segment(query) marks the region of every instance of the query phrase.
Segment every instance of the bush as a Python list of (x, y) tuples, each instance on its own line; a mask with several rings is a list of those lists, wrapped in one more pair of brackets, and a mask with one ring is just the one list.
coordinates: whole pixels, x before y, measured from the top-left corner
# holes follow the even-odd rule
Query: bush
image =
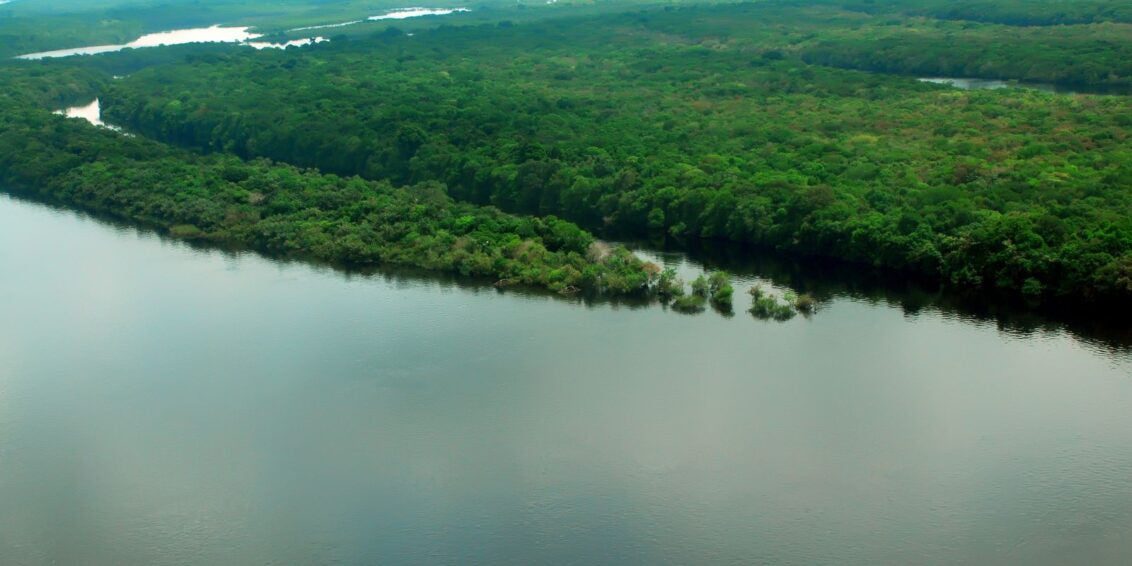
[(733, 288), (726, 272), (718, 271), (712, 273), (708, 279), (708, 286), (711, 294), (710, 299), (713, 305), (724, 310), (729, 310), (732, 305)]
[(702, 312), (705, 308), (706, 301), (702, 295), (691, 294), (693, 295), (683, 295), (675, 299), (672, 303), (672, 309), (678, 312), (689, 314)]
[(781, 322), (789, 320), (795, 316), (795, 311), (789, 303), (783, 303), (774, 297), (767, 295), (761, 295), (756, 297), (749, 311), (754, 317), (763, 320), (773, 319)]
[(684, 281), (678, 277), (674, 268), (665, 268), (658, 277), (655, 288), (657, 296), (663, 300), (666, 300), (671, 298), (684, 296)]
[(709, 291), (709, 284), (706, 278), (701, 273), (691, 284), (692, 294), (703, 298), (707, 298)]
[(178, 224), (169, 228), (169, 234), (173, 237), (177, 238), (190, 239), (202, 237), (202, 231), (197, 226), (189, 224)]
[(794, 308), (799, 312), (805, 314), (811, 314), (815, 311), (817, 304), (816, 298), (808, 294), (801, 294), (796, 297), (793, 302)]

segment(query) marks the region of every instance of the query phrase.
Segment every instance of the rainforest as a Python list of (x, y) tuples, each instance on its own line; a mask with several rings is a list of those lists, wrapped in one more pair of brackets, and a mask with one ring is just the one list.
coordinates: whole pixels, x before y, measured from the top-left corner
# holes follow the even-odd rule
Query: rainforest
[[(881, 3), (864, 8), (823, 3), (775, 2), (647, 7), (611, 14), (551, 15), (462, 24), (459, 17), (409, 33), (400, 21), (378, 28), (343, 27), (331, 41), (307, 47), (262, 51), (203, 44), (47, 61), (5, 63), (7, 91), (1, 172), (8, 186), (47, 193), (53, 199), (161, 224), (179, 234), (357, 262), (404, 262), (562, 289), (603, 286), (586, 255), (591, 232), (643, 239), (733, 241), (796, 255), (824, 257), (930, 276), (951, 287), (1007, 291), (1031, 300), (1128, 305), (1132, 292), (1132, 157), (1130, 151), (1132, 52), (1126, 13), (1082, 5), (1071, 23), (1021, 25), (1000, 14), (970, 21), (949, 10)], [(48, 111), (83, 96), (100, 98), (104, 120), (135, 134), (130, 138), (63, 121)], [(961, 76), (1013, 80), (1016, 88), (965, 91), (915, 80), (920, 77)], [(609, 288), (622, 292), (648, 288), (651, 275), (626, 258)], [(1028, 81), (1070, 85), (1079, 93), (1067, 95), (1025, 88)]]

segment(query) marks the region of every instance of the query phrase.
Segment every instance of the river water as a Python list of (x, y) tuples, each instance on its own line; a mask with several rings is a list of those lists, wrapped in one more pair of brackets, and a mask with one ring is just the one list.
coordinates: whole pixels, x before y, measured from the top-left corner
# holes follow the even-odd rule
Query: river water
[(250, 32), (250, 27), (224, 27), (216, 25), (205, 28), (196, 28), (167, 31), (145, 35), (127, 44), (91, 46), (25, 54), (17, 57), (18, 59), (35, 60), (110, 53), (131, 49), (200, 43), (233, 43), (250, 46), (259, 50), (271, 48), (278, 49), (285, 49), (289, 47), (300, 47), (330, 41), (323, 37), (312, 37), (280, 42), (251, 41), (263, 35)]
[(95, 126), (102, 127), (121, 132), (121, 128), (104, 123), (101, 118), (101, 109), (100, 100), (96, 98), (92, 102), (59, 110), (54, 113), (71, 118), (82, 119)]
[[(1119, 345), (1103, 347), (1055, 328), (1023, 336), (928, 308), (912, 316), (896, 305), (844, 295), (827, 297), (818, 315), (779, 323), (716, 314), (680, 315), (655, 307), (591, 304), (405, 274), (354, 274), (247, 254), (202, 250), (72, 213), (0, 195), (0, 555), (4, 564), (644, 563), (907, 564), (1128, 564), (1132, 555), (1132, 356)], [(676, 253), (663, 259), (691, 274), (698, 266)]]
[[(233, 43), (250, 46), (256, 49), (299, 47), (330, 41), (323, 37), (311, 37), (279, 42), (251, 41), (263, 35), (251, 31), (250, 27), (227, 27), (219, 25), (214, 25), (209, 27), (173, 30), (147, 34), (127, 44), (88, 46), (24, 54), (16, 57), (17, 59), (36, 60), (111, 53), (131, 49), (199, 43)], [(303, 27), (287, 30), (292, 32), (342, 27), (369, 21), (395, 20), (428, 16), (439, 16), (469, 12), (468, 8), (428, 8), (412, 7), (389, 11), (381, 15), (372, 16), (365, 19), (339, 23)]]
[(1028, 90), (1035, 90), (1047, 93), (1069, 95), (1084, 94), (1107, 95), (1127, 95), (1132, 94), (1127, 87), (1096, 85), (1065, 85), (1049, 83), (1032, 82), (1007, 81), (992, 79), (968, 78), (957, 77), (953, 78), (940, 78), (918, 78), (917, 81), (948, 86), (964, 90), (994, 90), (1018, 88)]
[(466, 8), (432, 8), (412, 7), (392, 10), (380, 15), (370, 16), (363, 20), (356, 20), (295, 28), (287, 31), (302, 31), (344, 27), (373, 21), (390, 20), (397, 20), (429, 16), (439, 16), (471, 12)]
[(196, 28), (167, 31), (145, 35), (127, 44), (92, 46), (33, 53), (18, 56), (17, 58), (33, 60), (115, 52), (129, 49), (198, 43), (235, 43), (246, 42), (261, 36), (249, 31), (250, 27), (224, 27), (215, 25), (205, 28)]

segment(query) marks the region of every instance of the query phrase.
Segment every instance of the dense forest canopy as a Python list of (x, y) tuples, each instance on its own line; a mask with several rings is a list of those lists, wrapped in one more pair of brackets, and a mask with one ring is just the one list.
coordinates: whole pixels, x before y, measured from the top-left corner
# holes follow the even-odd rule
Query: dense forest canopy
[[(1129, 96), (1058, 95), (1031, 90), (965, 91), (916, 81), (914, 76), (959, 76), (1071, 84), (1082, 90), (1128, 91), (1132, 74), (1132, 25), (1117, 2), (806, 2), (773, 0), (740, 4), (629, 6), (571, 11), (479, 7), (477, 18), (347, 27), (327, 44), (265, 52), (220, 45), (184, 46), (68, 60), (8, 63), (5, 73), (19, 78), (21, 121), (5, 121), (6, 150), (21, 154), (0, 162), (7, 179), (26, 190), (39, 185), (55, 198), (147, 218), (172, 195), (174, 213), (159, 218), (189, 234), (268, 247), (263, 221), (271, 217), (301, 236), (282, 239), (287, 251), (366, 261), (400, 261), (458, 270), (461, 262), (447, 256), (462, 235), (453, 217), (488, 215), (506, 238), (492, 240), (492, 254), (519, 262), (482, 272), (560, 289), (582, 281), (545, 275), (555, 269), (611, 269), (638, 289), (650, 280), (630, 261), (613, 268), (586, 255), (587, 233), (565, 248), (550, 234), (573, 221), (592, 230), (636, 237), (725, 240), (915, 272), (964, 288), (1008, 290), (1031, 298), (1128, 303), (1132, 297), (1132, 109)], [(30, 101), (59, 105), (69, 94), (49, 77), (84, 77), (102, 99), (106, 119), (140, 136), (126, 139), (76, 124), (64, 127)], [(279, 173), (293, 180), (282, 196), (222, 184), (226, 170), (245, 168), (249, 180)], [(501, 241), (530, 238), (552, 256), (543, 271), (522, 275), (521, 259)], [(428, 228), (413, 230), (407, 202), (421, 192), (437, 210)], [(378, 221), (431, 239), (411, 252), (376, 228)], [(202, 171), (188, 192), (140, 173), (151, 159), (174, 180)], [(346, 201), (384, 194), (380, 209), (357, 210)], [(375, 254), (341, 248), (348, 239), (333, 230), (360, 238)], [(77, 152), (75, 144), (97, 139), (98, 153)], [(291, 21), (298, 3), (280, 8), (277, 21)], [(189, 202), (212, 211), (189, 214), (180, 208)], [(43, 144), (43, 158), (27, 151), (28, 144)], [(106, 161), (123, 168), (110, 173), (99, 169)], [(202, 152), (203, 157), (150, 140)], [(322, 192), (349, 196), (323, 201)], [(255, 219), (227, 226), (230, 217)]]
[(657, 272), (625, 250), (597, 246), (592, 236), (571, 223), (550, 216), (543, 218), (513, 216), (491, 208), (453, 202), (439, 184), (429, 182), (400, 187), (380, 182), (324, 174), (264, 160), (244, 161), (229, 155), (200, 156), (136, 136), (129, 136), (58, 116), (28, 104), (28, 100), (67, 100), (94, 89), (98, 80), (83, 72), (56, 73), (52, 89), (35, 74), (6, 73), (9, 89), (0, 96), (6, 111), (0, 114), (0, 185), (16, 192), (167, 229), (174, 236), (248, 247), (272, 253), (345, 263), (407, 265), (565, 292), (589, 291), (611, 295), (647, 294)]
[(836, 4), (851, 10), (873, 13), (897, 12), (903, 14), (925, 16), (942, 19), (987, 22), (1019, 26), (1048, 26), (1108, 22), (1132, 23), (1132, 4), (1107, 0), (923, 0), (916, 2), (901, 0), (833, 0)]

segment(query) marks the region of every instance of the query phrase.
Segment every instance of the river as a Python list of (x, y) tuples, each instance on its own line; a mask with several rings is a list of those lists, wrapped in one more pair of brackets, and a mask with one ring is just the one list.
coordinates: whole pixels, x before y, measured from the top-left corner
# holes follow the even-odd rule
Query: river
[[(232, 43), (249, 46), (259, 50), (271, 48), (278, 49), (285, 49), (289, 47), (301, 47), (329, 41), (326, 37), (308, 37), (279, 42), (251, 41), (263, 35), (251, 32), (251, 26), (229, 27), (218, 25), (213, 25), (205, 28), (195, 28), (164, 31), (145, 35), (127, 44), (88, 46), (24, 54), (16, 57), (17, 59), (36, 60), (111, 53), (131, 49), (199, 43)], [(468, 8), (427, 8), (413, 7), (392, 10), (380, 15), (372, 16), (365, 19), (339, 23), (303, 27), (287, 30), (291, 32), (342, 27), (366, 22), (386, 20), (396, 20), (429, 16), (439, 16), (469, 12)]]
[(197, 43), (233, 43), (249, 46), (259, 50), (272, 48), (277, 49), (285, 49), (289, 47), (300, 47), (330, 41), (323, 37), (311, 37), (279, 42), (251, 41), (263, 35), (250, 32), (250, 27), (224, 27), (216, 25), (205, 28), (197, 28), (176, 30), (147, 34), (127, 44), (90, 46), (18, 55), (17, 59), (36, 60), (119, 52), (123, 50)]
[(917, 78), (918, 81), (928, 83), (953, 87), (963, 90), (994, 90), (1018, 88), (1018, 89), (1033, 90), (1054, 94), (1070, 95), (1083, 94), (1106, 95), (1130, 95), (1129, 89), (1125, 87), (1100, 85), (1064, 85), (1051, 83), (1012, 81), (1008, 81), (992, 79), (968, 78), (957, 77), (953, 78), (937, 78)]
[[(891, 302), (847, 294), (827, 296), (818, 315), (779, 323), (707, 313), (687, 317), (652, 307), (579, 302), (402, 273), (351, 274), (324, 267), (193, 247), (47, 206), (0, 196), (0, 556), (5, 564), (532, 563), (1018, 564), (1129, 563), (1132, 554), (1132, 353), (1120, 345), (1101, 346), (1057, 328), (1021, 334), (931, 308), (913, 314)], [(663, 259), (691, 273), (699, 267), (680, 254), (664, 254)]]
[(198, 43), (237, 43), (246, 42), (261, 36), (249, 31), (250, 27), (224, 27), (216, 25), (204, 28), (181, 29), (147, 34), (127, 44), (91, 46), (34, 53), (19, 55), (18, 59), (34, 60), (116, 52), (129, 49)]

